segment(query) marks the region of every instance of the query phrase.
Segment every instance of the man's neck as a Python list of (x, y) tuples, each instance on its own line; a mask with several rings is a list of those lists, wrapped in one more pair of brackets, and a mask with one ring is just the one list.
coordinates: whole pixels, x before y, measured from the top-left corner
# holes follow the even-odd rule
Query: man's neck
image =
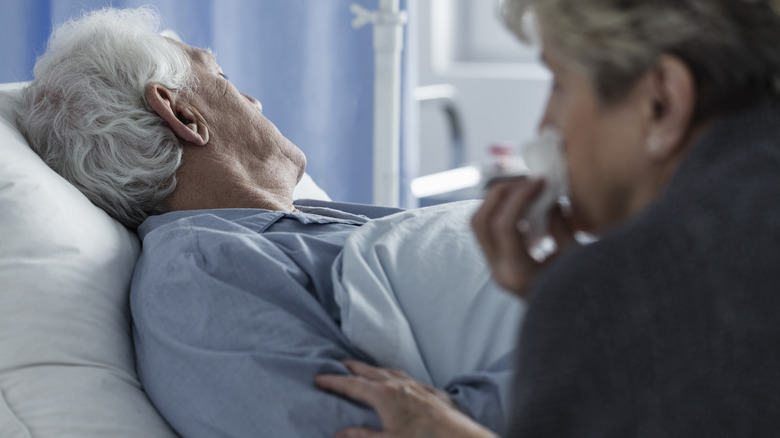
[(296, 164), (281, 160), (270, 166), (259, 163), (249, 163), (225, 159), (185, 154), (183, 164), (177, 172), (177, 187), (168, 198), (165, 206), (167, 211), (225, 208), (258, 208), (279, 211), (294, 211), (292, 194), (301, 172)]
[(211, 191), (204, 191), (193, 193), (186, 193), (176, 190), (166, 201), (166, 211), (228, 208), (255, 208), (278, 211), (295, 211), (292, 196), (282, 196), (275, 193), (260, 190), (247, 190), (242, 189), (223, 192)]

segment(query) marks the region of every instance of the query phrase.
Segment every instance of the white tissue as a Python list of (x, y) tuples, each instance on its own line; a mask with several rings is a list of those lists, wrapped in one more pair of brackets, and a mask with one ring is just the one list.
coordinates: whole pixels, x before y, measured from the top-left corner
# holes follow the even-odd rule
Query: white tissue
[(522, 156), (528, 169), (528, 176), (544, 179), (545, 183), (542, 191), (530, 207), (523, 223), (517, 225), (522, 229), (531, 243), (538, 242), (548, 235), (548, 220), (550, 211), (559, 200), (569, 195), (566, 159), (563, 148), (563, 138), (559, 132), (550, 128), (545, 128), (537, 139), (524, 145), (521, 151)]

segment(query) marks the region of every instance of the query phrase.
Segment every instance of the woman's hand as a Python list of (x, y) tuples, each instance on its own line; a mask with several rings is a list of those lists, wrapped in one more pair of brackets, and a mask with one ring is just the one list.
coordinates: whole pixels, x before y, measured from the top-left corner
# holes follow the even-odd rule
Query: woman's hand
[(346, 361), (345, 364), (355, 375), (319, 375), (315, 377), (315, 382), (320, 388), (337, 393), (367, 404), (375, 409), (381, 419), (384, 431), (376, 431), (365, 428), (352, 428), (341, 431), (336, 437), (343, 438), (437, 438), (480, 438), (495, 437), (492, 433), (475, 423), (458, 410), (445, 392), (417, 382), (402, 372), (373, 367), (356, 361)]
[[(519, 226), (534, 199), (538, 196), (543, 187), (543, 181), (527, 178), (520, 178), (515, 180), (500, 182), (491, 188), (482, 205), (472, 218), (472, 227), (486, 257), (498, 284), (524, 298), (528, 287), (550, 258), (541, 263), (531, 256), (528, 249), (528, 243), (520, 230)], [(559, 208), (555, 208), (550, 215), (549, 231), (556, 242), (558, 252), (576, 242), (570, 229)]]

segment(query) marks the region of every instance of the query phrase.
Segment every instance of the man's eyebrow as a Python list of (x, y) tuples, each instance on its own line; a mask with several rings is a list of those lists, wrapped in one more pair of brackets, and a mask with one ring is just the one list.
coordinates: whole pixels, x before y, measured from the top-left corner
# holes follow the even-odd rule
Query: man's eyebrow
[(201, 55), (205, 55), (205, 57), (211, 60), (215, 63), (217, 63), (216, 54), (210, 48), (206, 48), (201, 51)]

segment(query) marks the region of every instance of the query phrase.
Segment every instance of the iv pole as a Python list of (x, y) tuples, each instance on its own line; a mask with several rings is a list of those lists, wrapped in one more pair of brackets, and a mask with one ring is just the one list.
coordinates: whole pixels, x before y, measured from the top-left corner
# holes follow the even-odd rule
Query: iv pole
[(401, 53), (403, 49), (403, 28), (408, 19), (406, 11), (400, 11), (399, 0), (379, 0), (379, 11), (369, 11), (358, 4), (351, 4), (351, 11), (356, 15), (351, 25), (357, 29), (370, 23), (374, 25), (375, 77), (374, 124), (373, 203), (377, 205), (397, 207), (400, 202), (400, 135)]

